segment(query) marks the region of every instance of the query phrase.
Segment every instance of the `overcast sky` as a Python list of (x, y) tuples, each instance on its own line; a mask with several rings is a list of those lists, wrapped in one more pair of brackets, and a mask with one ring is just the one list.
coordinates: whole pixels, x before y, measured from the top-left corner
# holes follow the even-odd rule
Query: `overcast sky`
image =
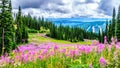
[(119, 6), (120, 2), (120, 0), (12, 0), (13, 10), (13, 12), (17, 12), (18, 6), (20, 5), (22, 9), (23, 14), (28, 14), (29, 12), (32, 16), (36, 16), (40, 17), (38, 16), (42, 17), (42, 16), (46, 18), (63, 18), (68, 17), (66, 18), (77, 17), (87, 17), (102, 18), (100, 17), (104, 18), (107, 18), (111, 17), (112, 13), (113, 6), (114, 7), (118, 8), (117, 7)]

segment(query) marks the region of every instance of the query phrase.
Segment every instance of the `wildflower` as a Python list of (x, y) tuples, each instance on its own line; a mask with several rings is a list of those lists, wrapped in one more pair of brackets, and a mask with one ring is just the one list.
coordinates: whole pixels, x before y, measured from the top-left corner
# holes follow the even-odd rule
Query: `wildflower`
[(106, 67), (107, 62), (102, 56), (99, 60), (100, 65), (104, 67), (105, 65)]
[(62, 53), (66, 53), (66, 49), (62, 49), (61, 51)]
[(44, 56), (40, 55), (37, 57), (41, 60), (44, 58), (42, 57)]
[(71, 50), (70, 53), (70, 55), (75, 55), (75, 50)]
[(104, 36), (104, 43), (107, 44), (107, 36)]
[(92, 43), (93, 46), (98, 45), (100, 43), (96, 40), (93, 40)]
[(101, 53), (104, 49), (105, 48), (104, 44), (99, 44), (97, 47), (99, 53)]
[(56, 50), (60, 48), (58, 46), (54, 46), (54, 50)]
[(50, 51), (49, 56), (52, 56), (56, 53), (54, 51)]
[(45, 49), (42, 53), (42, 55), (46, 55), (48, 52), (47, 48), (46, 51)]
[(114, 38), (112, 36), (111, 41), (114, 42)]
[(92, 51), (92, 47), (88, 46), (86, 46), (85, 49), (85, 53), (87, 54), (91, 52)]
[(90, 63), (89, 66), (89, 68), (93, 68), (92, 63)]

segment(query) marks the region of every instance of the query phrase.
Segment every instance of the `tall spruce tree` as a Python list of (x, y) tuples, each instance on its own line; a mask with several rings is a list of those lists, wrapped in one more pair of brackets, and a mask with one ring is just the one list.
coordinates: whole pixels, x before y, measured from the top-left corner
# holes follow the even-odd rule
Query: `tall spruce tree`
[(98, 39), (101, 44), (101, 32), (99, 28)]
[(22, 37), (22, 43), (28, 43), (28, 31), (26, 26), (24, 24), (23, 28)]
[(14, 34), (14, 29), (13, 25), (14, 27), (13, 22), (12, 14), (11, 10), (12, 12), (11, 0), (1, 0), (1, 2), (0, 7), (1, 5), (0, 10), (1, 8), (0, 13), (0, 53), (9, 52), (12, 48), (13, 50), (14, 45), (15, 47)]
[(118, 9), (117, 20), (117, 26), (116, 24), (117, 28), (116, 33), (118, 41), (120, 41), (120, 5)]
[(112, 36), (115, 37), (115, 31), (116, 19), (116, 12), (114, 7), (113, 11), (112, 20), (112, 29), (111, 27), (112, 32)]
[(23, 28), (23, 24), (21, 14), (21, 7), (19, 5), (19, 10), (17, 16), (16, 22), (17, 24), (16, 37), (16, 43), (18, 44), (22, 43), (22, 36)]

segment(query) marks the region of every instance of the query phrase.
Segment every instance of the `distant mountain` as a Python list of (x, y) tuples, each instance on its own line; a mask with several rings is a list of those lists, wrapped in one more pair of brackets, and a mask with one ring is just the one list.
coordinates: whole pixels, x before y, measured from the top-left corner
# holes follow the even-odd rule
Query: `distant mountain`
[(106, 22), (106, 21), (111, 19), (106, 18), (48, 18), (44, 20), (52, 21), (55, 25), (59, 26), (60, 24), (60, 23), (64, 26), (70, 25), (68, 26), (72, 27), (75, 26), (80, 27), (88, 31), (92, 31), (93, 32), (98, 33), (99, 29), (105, 30)]

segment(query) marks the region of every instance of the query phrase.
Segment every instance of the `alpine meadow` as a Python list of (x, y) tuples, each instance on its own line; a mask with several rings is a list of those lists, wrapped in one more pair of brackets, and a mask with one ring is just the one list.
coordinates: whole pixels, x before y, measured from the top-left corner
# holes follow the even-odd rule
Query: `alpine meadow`
[(0, 0), (0, 68), (120, 68), (120, 1), (118, 0), (64, 0), (19, 0), (21, 1), (15, 0)]

